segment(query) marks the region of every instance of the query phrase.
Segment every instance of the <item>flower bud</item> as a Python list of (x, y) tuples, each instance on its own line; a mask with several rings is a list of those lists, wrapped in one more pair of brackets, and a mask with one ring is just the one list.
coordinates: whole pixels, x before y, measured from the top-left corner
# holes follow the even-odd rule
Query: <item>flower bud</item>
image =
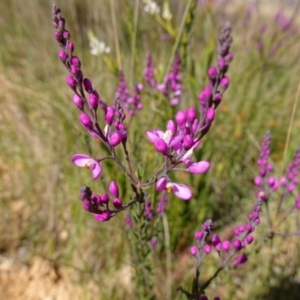
[(186, 135), (183, 140), (183, 145), (186, 150), (190, 149), (193, 145), (194, 144), (194, 140), (191, 135)]
[(193, 164), (189, 166), (188, 171), (193, 174), (200, 174), (204, 173), (209, 170), (210, 166), (210, 163), (206, 161), (199, 161), (201, 162), (193, 163)]
[(154, 146), (156, 150), (157, 151), (161, 153), (166, 154), (168, 153), (168, 147), (166, 143), (163, 139), (157, 138), (154, 143)]
[(222, 249), (225, 251), (223, 252), (228, 252), (230, 248), (230, 242), (227, 240), (226, 240), (222, 242)]
[(215, 116), (215, 112), (214, 108), (210, 107), (207, 112), (206, 117), (207, 120), (211, 122), (214, 120)]
[(216, 79), (217, 75), (217, 69), (214, 67), (210, 67), (208, 71), (208, 76), (210, 80), (212, 80)]
[(79, 117), (79, 122), (80, 120), (81, 125), (89, 129), (93, 129), (93, 123), (89, 115), (85, 113), (81, 113)]
[(187, 109), (186, 116), (187, 121), (193, 122), (196, 118), (197, 115), (196, 110), (194, 107), (191, 107)]
[(233, 60), (233, 56), (231, 52), (228, 52), (225, 56), (224, 58), (227, 63), (231, 62)]
[(207, 244), (206, 244), (203, 249), (206, 254), (209, 254), (211, 251), (211, 246)]
[(66, 52), (64, 51), (66, 50), (60, 50), (59, 52), (59, 56), (60, 60), (64, 63), (66, 60), (68, 56)]
[(65, 19), (61, 18), (58, 22), (58, 26), (61, 31), (65, 30)]
[(85, 87), (86, 92), (91, 93), (93, 90), (92, 83), (88, 78), (84, 78), (83, 81), (84, 89)]
[(70, 35), (69, 31), (65, 30), (63, 32), (63, 37), (68, 40), (70, 39)]
[(228, 67), (227, 66), (227, 65), (224, 59), (219, 59), (218, 62), (218, 68), (220, 71), (220, 72), (224, 73), (226, 72)]
[(74, 90), (76, 89), (77, 83), (73, 76), (72, 75), (68, 75), (66, 78), (66, 81), (69, 87)]
[(204, 237), (204, 233), (202, 231), (198, 231), (194, 233), (196, 234), (194, 236), (196, 240), (199, 240), (203, 238)]
[(254, 184), (258, 187), (260, 187), (262, 183), (261, 177), (257, 176), (254, 178)]
[(221, 241), (221, 240), (218, 234), (214, 234), (212, 238), (212, 243), (217, 251), (220, 251)]
[(113, 132), (109, 138), (109, 144), (114, 147), (120, 144), (122, 140), (120, 134), (116, 131), (114, 132)]
[(246, 229), (244, 225), (242, 225), (238, 227), (239, 233), (241, 233), (245, 231)]
[(105, 115), (105, 120), (108, 125), (111, 125), (114, 119), (115, 115), (115, 109), (112, 107), (107, 107), (107, 109)]
[(245, 263), (247, 260), (247, 256), (244, 254), (242, 254), (242, 255), (238, 257), (235, 261), (235, 265), (239, 265)]
[(81, 97), (77, 94), (74, 94), (73, 97), (73, 103), (81, 110), (82, 110), (84, 106), (84, 102)]
[(89, 94), (89, 99), (88, 97), (89, 103), (90, 104), (92, 108), (96, 110), (98, 107), (99, 98), (98, 95), (92, 92), (92, 93)]
[(69, 42), (68, 45), (68, 49), (69, 49), (71, 53), (73, 53), (75, 46), (73, 42)]
[(170, 104), (173, 106), (177, 106), (179, 103), (179, 99), (177, 98), (173, 98), (170, 100)]
[(97, 205), (102, 205), (102, 200), (100, 195), (96, 194), (94, 194), (91, 199), (92, 199), (93, 202)]
[(114, 198), (113, 200), (113, 204), (116, 209), (120, 209), (122, 206), (122, 201), (118, 198)]
[(222, 100), (223, 96), (222, 93), (218, 92), (216, 92), (216, 93), (213, 100), (217, 107), (219, 105)]
[(100, 222), (104, 222), (109, 220), (111, 216), (111, 213), (107, 210), (103, 211), (103, 212), (99, 214), (95, 214), (94, 216), (95, 220), (99, 221)]
[(118, 198), (119, 196), (119, 188), (116, 182), (115, 181), (111, 181), (109, 187), (109, 191), (114, 197)]
[(190, 249), (190, 253), (192, 256), (196, 256), (196, 255), (198, 251), (198, 250), (197, 246), (192, 246)]
[(176, 120), (177, 124), (181, 127), (186, 121), (186, 113), (184, 111), (180, 110), (177, 113), (175, 119), (176, 117)]
[(252, 235), (248, 235), (246, 238), (247, 243), (250, 244), (252, 243), (254, 239)]
[(233, 242), (233, 246), (236, 250), (240, 250), (241, 248), (241, 242), (237, 239), (236, 238)]
[(169, 120), (167, 124), (167, 130), (169, 130), (173, 133), (171, 134), (174, 135), (176, 131), (176, 126), (173, 120)]
[(109, 197), (107, 193), (104, 193), (101, 195), (102, 203), (107, 204), (109, 203)]
[(224, 76), (220, 81), (220, 86), (223, 90), (223, 91), (227, 89), (229, 85), (230, 82), (228, 77)]
[(71, 60), (71, 64), (80, 69), (81, 65), (80, 59), (76, 56), (72, 56)]
[(55, 39), (59, 42), (61, 41), (62, 37), (62, 35), (60, 31), (59, 30), (55, 30), (54, 35)]

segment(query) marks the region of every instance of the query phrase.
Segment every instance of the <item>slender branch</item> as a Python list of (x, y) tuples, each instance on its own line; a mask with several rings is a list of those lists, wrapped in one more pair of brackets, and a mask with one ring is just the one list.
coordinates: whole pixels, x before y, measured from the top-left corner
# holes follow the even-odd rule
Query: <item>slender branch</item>
[(169, 71), (171, 67), (172, 63), (172, 62), (176, 53), (179, 43), (183, 33), (184, 25), (186, 21), (186, 18), (188, 14), (190, 6), (193, 0), (189, 0), (186, 5), (183, 16), (181, 22), (176, 38), (171, 54), (168, 64), (168, 65), (165, 71), (165, 76)]
[(121, 70), (122, 70), (121, 56), (120, 53), (119, 41), (117, 28), (116, 15), (114, 3), (115, 2), (114, 0), (110, 0), (111, 12), (112, 21), (113, 25), (114, 36), (114, 40), (116, 51), (117, 59), (118, 69)]
[(171, 300), (172, 295), (171, 290), (172, 292), (172, 283), (171, 264), (171, 256), (170, 241), (169, 228), (168, 223), (167, 216), (164, 212), (162, 215), (165, 241), (166, 257), (166, 268), (167, 276), (166, 280), (167, 300)]

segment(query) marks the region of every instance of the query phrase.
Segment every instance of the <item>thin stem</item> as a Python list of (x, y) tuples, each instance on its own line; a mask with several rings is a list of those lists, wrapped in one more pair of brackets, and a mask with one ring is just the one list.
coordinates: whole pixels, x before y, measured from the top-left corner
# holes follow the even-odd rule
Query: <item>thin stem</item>
[(122, 142), (123, 147), (125, 154), (125, 158), (127, 162), (127, 164), (129, 171), (130, 175), (134, 178), (134, 176), (131, 163), (130, 160), (129, 154), (127, 149), (126, 142)]
[(186, 18), (188, 14), (190, 6), (193, 0), (189, 0), (186, 5), (183, 16), (181, 22), (176, 38), (171, 54), (168, 64), (168, 65), (165, 71), (165, 75), (168, 73), (170, 69), (179, 44), (181, 38), (183, 33), (184, 25), (186, 21)]
[(132, 40), (131, 57), (131, 69), (130, 67), (131, 73), (131, 80), (132, 86), (133, 88), (134, 80), (134, 67), (135, 61), (136, 43), (137, 30), (138, 20), (138, 15), (139, 9), (138, 11), (139, 4), (139, 0), (135, 0), (134, 15), (134, 31), (132, 36)]
[(266, 204), (266, 210), (267, 220), (270, 228), (274, 227), (273, 226), (273, 223), (271, 218), (270, 213), (268, 202), (266, 202), (265, 206)]
[(282, 218), (278, 221), (274, 227), (275, 228), (279, 226), (286, 218), (294, 212), (295, 208), (296, 207), (292, 207)]
[(166, 282), (167, 298), (165, 299), (171, 300), (172, 283), (171, 270), (171, 259), (170, 240), (169, 230), (167, 216), (164, 212), (162, 215), (165, 241), (166, 257), (166, 271), (167, 275)]
[(119, 71), (122, 70), (121, 56), (120, 53), (119, 41), (117, 27), (116, 16), (114, 2), (115, 2), (114, 0), (110, 0), (111, 12), (111, 16), (113, 25), (114, 39), (115, 46), (116, 50), (117, 59), (118, 69)]
[(278, 235), (280, 236), (287, 237), (300, 236), (300, 231), (298, 232), (288, 234), (288, 233), (273, 232), (274, 235)]

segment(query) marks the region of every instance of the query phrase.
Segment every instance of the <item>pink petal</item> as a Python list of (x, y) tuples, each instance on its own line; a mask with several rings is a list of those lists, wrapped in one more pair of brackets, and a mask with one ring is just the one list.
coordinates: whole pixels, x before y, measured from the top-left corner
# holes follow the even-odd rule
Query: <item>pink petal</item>
[(159, 179), (156, 184), (156, 190), (158, 191), (162, 191), (166, 189), (167, 182), (168, 182), (166, 177), (163, 177), (159, 178)]
[(158, 137), (157, 135), (150, 131), (147, 131), (146, 133), (149, 141), (152, 143), (154, 143)]
[(92, 161), (95, 161), (92, 158), (84, 154), (77, 154), (73, 156), (71, 160), (74, 164), (80, 167), (85, 167), (89, 165)]
[(176, 196), (184, 200), (190, 200), (192, 197), (192, 192), (189, 187), (186, 186), (186, 185), (175, 183), (173, 183), (173, 191)]
[(99, 163), (96, 162), (94, 168), (92, 172), (92, 176), (94, 180), (98, 179), (101, 175), (102, 171), (102, 169)]
[(183, 139), (183, 135), (179, 135), (175, 137), (174, 137), (171, 142), (169, 146), (172, 147), (173, 147), (179, 144)]
[(94, 131), (87, 129), (89, 130), (87, 130), (91, 137), (96, 138), (100, 138), (100, 136), (96, 133)]
[(210, 163), (206, 161), (199, 161), (201, 162), (194, 163), (189, 166), (188, 171), (191, 173), (196, 174), (200, 174), (204, 173), (209, 170), (210, 166)]

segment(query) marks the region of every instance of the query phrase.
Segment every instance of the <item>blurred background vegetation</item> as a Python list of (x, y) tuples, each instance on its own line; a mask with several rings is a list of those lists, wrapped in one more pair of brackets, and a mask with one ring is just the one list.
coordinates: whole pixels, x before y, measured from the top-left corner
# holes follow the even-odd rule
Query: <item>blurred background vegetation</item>
[[(76, 153), (92, 153), (99, 157), (103, 151), (97, 142), (88, 140), (78, 122), (78, 110), (72, 105), (71, 93), (65, 82), (66, 71), (57, 57), (58, 47), (54, 39), (51, 21), (51, 0), (1, 0), (0, 5), (0, 132), (1, 139), (0, 180), (0, 252), (2, 259), (10, 258), (30, 269), (36, 256), (49, 262), (58, 270), (67, 270), (66, 280), (77, 286), (71, 299), (132, 299), (133, 273), (124, 218), (120, 216), (102, 224), (96, 223), (92, 216), (82, 210), (78, 195), (79, 188), (85, 183), (101, 192), (102, 185), (91, 181), (90, 174), (70, 164), (70, 157)], [(197, 103), (198, 92), (206, 85), (206, 69), (215, 62), (215, 51), (218, 32), (226, 20), (230, 20), (233, 30), (233, 60), (229, 72), (231, 83), (218, 110), (216, 120), (195, 157), (211, 161), (212, 167), (208, 173), (201, 176), (180, 178), (193, 187), (195, 197), (188, 203), (175, 199), (170, 199), (167, 212), (171, 238), (173, 299), (182, 299), (176, 293), (177, 285), (189, 282), (193, 275), (193, 262), (188, 253), (194, 232), (207, 217), (216, 221), (216, 231), (227, 237), (234, 225), (245, 220), (253, 201), (253, 178), (257, 173), (256, 162), (260, 143), (267, 129), (272, 131), (272, 158), (277, 167), (278, 175), (300, 144), (299, 139), (300, 117), (298, 108), (292, 127), (291, 138), (285, 159), (283, 154), (299, 82), (299, 32), (298, 1), (254, 1), (198, 0), (185, 25), (181, 45), (184, 66), (183, 74), (184, 95), (181, 107), (186, 108)], [(136, 82), (143, 82), (142, 75), (148, 53), (152, 53), (158, 76), (162, 78), (169, 64), (176, 37), (166, 30), (155, 16), (145, 12), (143, 1), (85, 0), (58, 1), (75, 45), (75, 55), (81, 58), (84, 74), (91, 79), (100, 96), (108, 103), (112, 103), (118, 82), (117, 69), (122, 68), (131, 91)], [(299, 299), (299, 243), (293, 238), (275, 239), (272, 244), (257, 242), (252, 249), (262, 249), (260, 254), (250, 256), (248, 264), (232, 272), (225, 271), (209, 290), (209, 295), (218, 295), (224, 299)], [(149, 176), (153, 167), (148, 162), (153, 159), (153, 151), (141, 129), (165, 128), (165, 122), (171, 115), (169, 105), (145, 92), (142, 99), (145, 109), (130, 124), (131, 135), (138, 145), (134, 153), (136, 165), (141, 164)], [(166, 271), (163, 241), (152, 255), (156, 261), (155, 272), (158, 282), (155, 287), (159, 299), (166, 299), (165, 281)], [(163, 2), (168, 2), (172, 13), (171, 23), (174, 29), (180, 27), (187, 1), (156, 1), (162, 10)], [(88, 37), (89, 29), (112, 50), (104, 57), (91, 55)], [(103, 182), (115, 179), (122, 180), (122, 176), (106, 165)], [(214, 258), (205, 266), (204, 277), (209, 275), (217, 264)], [(18, 298), (8, 295), (4, 284), (0, 291), (9, 299), (45, 299), (41, 298)], [(289, 230), (295, 229), (299, 224), (291, 222)], [(116, 38), (120, 47), (120, 56), (116, 46)], [(266, 225), (262, 224), (259, 230), (263, 233)], [(57, 299), (70, 299), (59, 295)]]

